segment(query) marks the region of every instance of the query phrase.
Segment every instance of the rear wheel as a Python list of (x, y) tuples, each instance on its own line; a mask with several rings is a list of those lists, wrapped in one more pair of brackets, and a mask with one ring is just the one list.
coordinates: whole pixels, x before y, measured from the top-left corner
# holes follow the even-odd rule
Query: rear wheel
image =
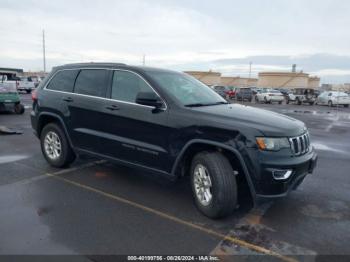
[(16, 104), (14, 108), (14, 112), (17, 114), (23, 114), (25, 111), (25, 109), (23, 105), (19, 103), (17, 104)]
[(332, 100), (328, 101), (328, 106), (331, 107), (333, 106), (333, 102), (331, 101)]
[(67, 166), (72, 163), (75, 159), (75, 155), (72, 149), (69, 144), (68, 140), (64, 132), (60, 126), (55, 123), (50, 123), (44, 127), (40, 135), (42, 153), (49, 164), (55, 167), (63, 167)]
[(302, 103), (302, 102), (298, 97), (296, 100), (298, 105), (301, 105)]
[(196, 155), (192, 161), (191, 170), (191, 183), (195, 204), (200, 211), (207, 216), (213, 218), (220, 218), (232, 214), (236, 207), (237, 203), (237, 185), (233, 170), (227, 158), (219, 152), (203, 152)]

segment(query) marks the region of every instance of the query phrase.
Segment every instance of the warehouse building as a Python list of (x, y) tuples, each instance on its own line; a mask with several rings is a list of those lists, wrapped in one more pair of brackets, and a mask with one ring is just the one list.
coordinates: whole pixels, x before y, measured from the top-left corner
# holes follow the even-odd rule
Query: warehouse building
[(186, 71), (184, 72), (194, 77), (198, 80), (202, 82), (207, 85), (220, 85), (221, 81), (221, 73), (217, 72), (207, 71)]
[(239, 77), (221, 77), (221, 85), (227, 86), (238, 87), (256, 87), (258, 83), (258, 79), (254, 78), (245, 78), (241, 77), (237, 76)]
[(238, 77), (230, 77), (226, 76), (224, 77), (220, 75), (222, 74), (218, 72), (208, 71), (186, 71), (184, 72), (194, 77), (198, 80), (209, 86), (216, 85), (220, 85), (236, 87), (256, 87), (258, 82), (258, 79), (254, 78), (247, 78), (236, 76)]
[(320, 85), (320, 77), (310, 77), (309, 74), (304, 73), (302, 72), (263, 72), (259, 73), (258, 84), (258, 88), (284, 88), (288, 89), (299, 88), (307, 88), (318, 89)]

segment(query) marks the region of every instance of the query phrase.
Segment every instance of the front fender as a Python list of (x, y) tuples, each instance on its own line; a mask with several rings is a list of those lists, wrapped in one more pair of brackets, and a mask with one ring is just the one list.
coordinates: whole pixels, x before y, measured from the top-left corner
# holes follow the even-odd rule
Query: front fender
[(200, 144), (213, 146), (227, 150), (231, 152), (236, 156), (240, 163), (244, 174), (248, 184), (250, 192), (255, 202), (255, 198), (256, 194), (254, 186), (246, 164), (240, 152), (235, 148), (229, 145), (228, 145), (221, 143), (203, 139), (193, 139), (186, 144), (180, 152), (176, 159), (176, 160), (172, 168), (171, 175), (176, 178), (176, 170), (178, 169), (182, 159), (186, 152), (190, 147), (191, 145), (196, 144)]

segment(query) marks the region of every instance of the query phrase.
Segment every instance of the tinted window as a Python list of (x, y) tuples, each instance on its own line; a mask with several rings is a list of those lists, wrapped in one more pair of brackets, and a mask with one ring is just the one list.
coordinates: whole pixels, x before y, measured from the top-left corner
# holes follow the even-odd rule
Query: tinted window
[(113, 76), (112, 91), (111, 98), (114, 99), (129, 102), (136, 103), (136, 97), (139, 92), (154, 92), (152, 88), (141, 78), (137, 75), (133, 73), (125, 71), (115, 71)]
[(207, 105), (219, 103), (226, 103), (226, 101), (211, 88), (205, 85), (199, 81), (192, 77), (186, 74), (173, 72), (152, 71), (148, 71), (147, 74), (154, 79), (163, 90), (173, 97), (174, 97), (182, 104), (186, 106), (190, 106), (196, 104), (200, 104)]
[(108, 83), (108, 72), (107, 70), (99, 69), (84, 69), (86, 70), (81, 70), (81, 71), (78, 76), (75, 85), (74, 92), (80, 94), (101, 97), (105, 97), (105, 95)]
[(57, 73), (50, 82), (47, 87), (47, 89), (61, 91), (68, 92), (72, 92), (73, 90), (74, 82), (76, 78), (78, 71), (79, 70), (65, 70)]

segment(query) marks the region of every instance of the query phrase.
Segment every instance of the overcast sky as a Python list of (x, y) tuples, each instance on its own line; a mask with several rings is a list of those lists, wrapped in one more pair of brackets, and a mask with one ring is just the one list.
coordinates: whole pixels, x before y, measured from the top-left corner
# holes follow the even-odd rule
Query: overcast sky
[(44, 1), (34, 0), (0, 0), (0, 67), (16, 67), (28, 70), (42, 70), (42, 51), (41, 34), (44, 27), (46, 34), (47, 65), (49, 69), (53, 66), (65, 63), (85, 61), (117, 61), (132, 64), (142, 64), (142, 54), (146, 54), (146, 65), (184, 70), (190, 69), (203, 70), (211, 69), (220, 71), (227, 75), (248, 75), (248, 62), (253, 61), (253, 75), (262, 70), (290, 70), (292, 63), (297, 63), (300, 70), (320, 75), (324, 82), (350, 82), (350, 1), (344, 0), (220, 0), (213, 1), (177, 0), (101, 0), (97, 1), (79, 0)]

